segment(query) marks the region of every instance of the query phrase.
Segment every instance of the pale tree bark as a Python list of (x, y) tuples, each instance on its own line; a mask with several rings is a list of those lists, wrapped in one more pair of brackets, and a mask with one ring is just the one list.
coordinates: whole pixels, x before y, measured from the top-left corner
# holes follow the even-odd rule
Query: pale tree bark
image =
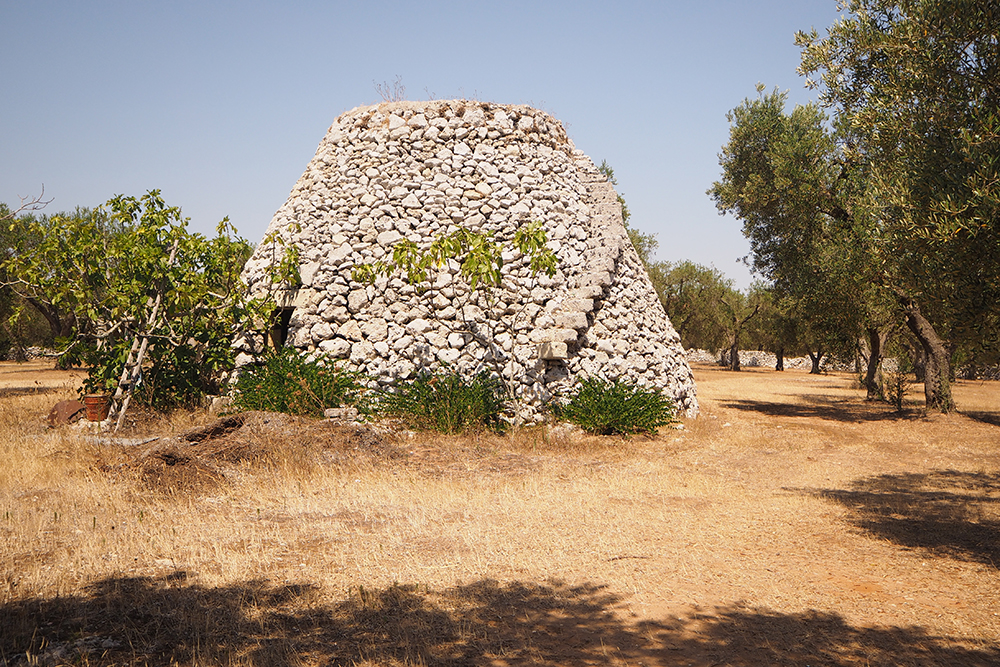
[(44, 200), (44, 184), (42, 184), (40, 196), (34, 197), (19, 197), (20, 201), (19, 207), (13, 210), (0, 217), (0, 222), (13, 220), (22, 213), (33, 212), (44, 208), (47, 204), (51, 203), (53, 199)]
[(900, 297), (900, 301), (906, 320), (907, 326), (917, 339), (924, 357), (924, 384), (926, 408), (946, 413), (954, 411), (955, 407), (951, 391), (951, 371), (950, 356), (943, 340), (939, 337), (931, 323), (922, 314), (916, 302), (908, 297)]

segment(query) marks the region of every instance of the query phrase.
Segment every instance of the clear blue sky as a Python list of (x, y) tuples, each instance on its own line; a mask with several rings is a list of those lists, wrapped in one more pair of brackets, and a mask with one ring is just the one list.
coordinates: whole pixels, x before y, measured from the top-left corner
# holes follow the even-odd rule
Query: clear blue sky
[(342, 111), (381, 100), (374, 84), (401, 79), (409, 99), (466, 97), (495, 102), (532, 104), (562, 120), (575, 144), (598, 163), (612, 164), (636, 228), (658, 235), (658, 259), (713, 264), (743, 288), (750, 283), (749, 271), (735, 260), (749, 249), (735, 218), (719, 216), (705, 192), (719, 175), (718, 152), (729, 136), (726, 112), (754, 93), (757, 82), (789, 91), (792, 103), (816, 98), (794, 71), (800, 59), (793, 32), (814, 27), (822, 33), (837, 19), (836, 0), (783, 0), (675, 2), (590, 1), (424, 2), (197, 2), (0, 0), (0, 65), (5, 97), (0, 108), (0, 200), (12, 205), (45, 187), (50, 213), (99, 204), (117, 194), (139, 195), (158, 187), (169, 204), (181, 206), (193, 229), (208, 233), (227, 214), (244, 236), (256, 243), (304, 169), (329, 126)]

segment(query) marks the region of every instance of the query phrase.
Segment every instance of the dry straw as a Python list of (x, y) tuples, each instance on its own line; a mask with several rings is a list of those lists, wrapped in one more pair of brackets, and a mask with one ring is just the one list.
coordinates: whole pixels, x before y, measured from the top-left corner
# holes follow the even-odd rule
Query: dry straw
[[(663, 429), (657, 437), (604, 438), (526, 429), (506, 436), (443, 437), (264, 415), (197, 442), (178, 438), (136, 445), (95, 441), (74, 429), (46, 430), (41, 419), (55, 400), (70, 393), (56, 379), (54, 393), (11, 392), (21, 381), (0, 375), (0, 458), (0, 664), (260, 665), (571, 664), (996, 664), (1000, 659), (997, 587), (1000, 475), (996, 447), (1000, 398), (996, 383), (957, 383), (956, 398), (972, 415), (924, 417), (914, 410), (901, 417), (890, 406), (866, 404), (847, 376), (757, 370), (736, 374), (706, 366), (695, 369), (704, 413), (681, 430)], [(144, 441), (150, 433), (185, 434), (211, 418), (179, 415), (127, 436)]]

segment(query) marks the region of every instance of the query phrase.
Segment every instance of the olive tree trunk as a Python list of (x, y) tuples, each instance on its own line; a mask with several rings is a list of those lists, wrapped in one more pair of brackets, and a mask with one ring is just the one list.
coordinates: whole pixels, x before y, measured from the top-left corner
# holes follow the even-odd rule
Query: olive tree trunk
[(906, 297), (901, 297), (900, 301), (906, 320), (907, 326), (917, 339), (924, 359), (924, 384), (926, 408), (946, 413), (953, 411), (955, 407), (951, 391), (951, 371), (950, 356), (944, 342), (937, 334), (933, 326), (922, 314), (916, 302)]
[(880, 379), (880, 367), (886, 335), (876, 327), (868, 327), (866, 330), (868, 351), (864, 383), (867, 395), (866, 400), (872, 401), (881, 399), (883, 394)]
[(825, 354), (825, 352), (821, 349), (815, 354), (811, 351), (806, 351), (811, 361), (811, 367), (810, 374), (822, 374), (821, 366), (821, 362)]

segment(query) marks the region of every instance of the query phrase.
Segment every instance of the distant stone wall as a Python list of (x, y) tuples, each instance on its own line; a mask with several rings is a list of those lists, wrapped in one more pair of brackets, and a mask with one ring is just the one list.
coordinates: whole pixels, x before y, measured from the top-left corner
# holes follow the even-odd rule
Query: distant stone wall
[[(775, 368), (778, 359), (774, 353), (754, 350), (740, 350), (740, 366), (751, 367), (766, 367)], [(700, 349), (691, 349), (686, 352), (689, 363), (710, 363), (718, 365), (728, 365), (727, 350), (715, 353)], [(786, 357), (783, 361), (785, 369), (803, 368), (811, 370), (811, 360), (807, 357)]]
[[(286, 300), (293, 306), (287, 341), (302, 351), (329, 355), (386, 382), (445, 365), (467, 373), (493, 369), (495, 359), (515, 381), (525, 404), (537, 406), (581, 377), (621, 378), (667, 391), (689, 415), (697, 412), (695, 385), (680, 342), (625, 231), (616, 192), (585, 155), (574, 148), (559, 121), (533, 108), (456, 100), (388, 103), (355, 109), (338, 117), (267, 231), (300, 248), (302, 287)], [(426, 247), (435, 235), (464, 227), (511, 241), (520, 225), (540, 220), (560, 263), (555, 277), (534, 276), (518, 252), (504, 254), (504, 287), (495, 293), (496, 303), (470, 294), (453, 263), (431, 277), (433, 287), (423, 295), (398, 277), (366, 285), (351, 280), (352, 268), (385, 257), (402, 237)], [(266, 268), (273, 259), (273, 244), (261, 243), (242, 274), (251, 291), (260, 293), (271, 287)], [(492, 329), (500, 322), (493, 349), (475, 332)], [(246, 352), (254, 342), (245, 337), (241, 342)]]

